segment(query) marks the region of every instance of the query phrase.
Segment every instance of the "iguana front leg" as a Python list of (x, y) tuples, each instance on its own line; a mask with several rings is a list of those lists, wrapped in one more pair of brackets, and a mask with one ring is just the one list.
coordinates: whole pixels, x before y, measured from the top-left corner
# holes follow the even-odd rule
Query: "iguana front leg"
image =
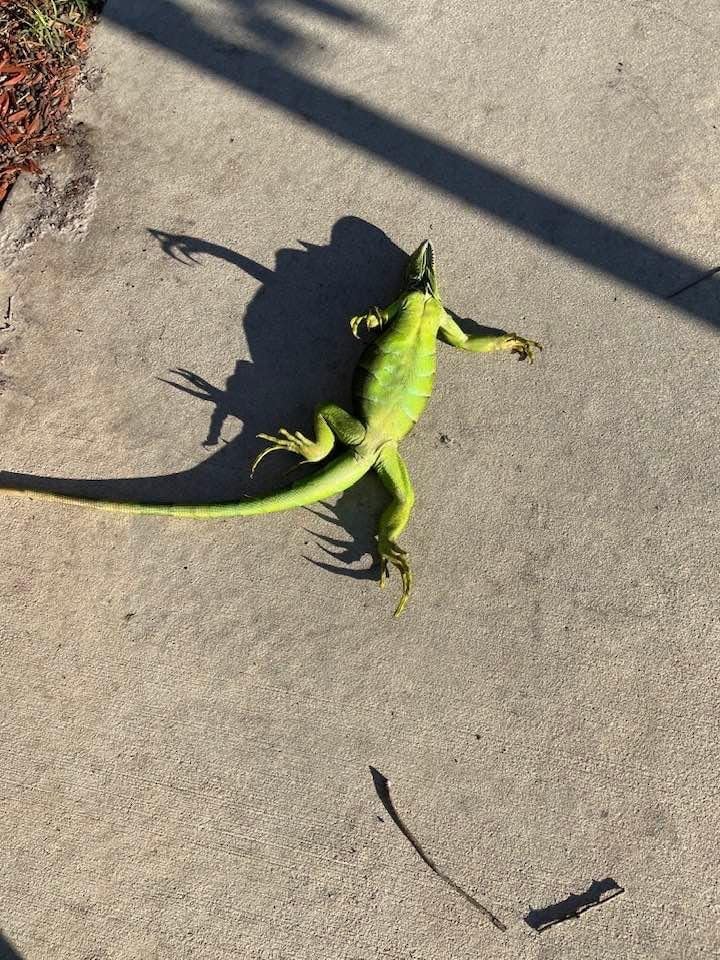
[(257, 434), (259, 438), (269, 441), (272, 445), (260, 453), (252, 464), (251, 476), (260, 462), (268, 453), (275, 451), (287, 451), (295, 453), (302, 457), (304, 462), (317, 462), (325, 458), (332, 451), (336, 438), (342, 443), (348, 446), (355, 446), (363, 441), (365, 434), (365, 427), (360, 421), (335, 404), (325, 404), (316, 409), (314, 426), (316, 439), (312, 441), (299, 431), (292, 433), (284, 428), (279, 429), (280, 437), (263, 433)]
[(379, 523), (377, 538), (381, 566), (380, 577), (380, 587), (384, 587), (389, 575), (389, 564), (394, 565), (401, 573), (403, 592), (394, 614), (397, 618), (402, 613), (409, 599), (412, 583), (412, 575), (407, 554), (397, 543), (397, 539), (407, 524), (414, 504), (414, 493), (406, 466), (395, 447), (389, 444), (382, 450), (374, 468), (383, 484), (393, 497), (392, 501), (382, 514)]
[(538, 343), (513, 333), (497, 332), (475, 335), (467, 335), (446, 311), (439, 326), (438, 335), (448, 343), (461, 349), (473, 352), (490, 352), (498, 350), (505, 350), (518, 354), (520, 360), (527, 359), (530, 364), (534, 361), (534, 350), (542, 350), (542, 346)]
[(365, 314), (353, 316), (350, 320), (350, 324), (353, 336), (359, 339), (359, 330), (364, 322), (368, 330), (379, 328), (380, 330), (390, 322), (394, 318), (401, 308), (403, 298), (400, 298), (384, 309), (374, 306)]

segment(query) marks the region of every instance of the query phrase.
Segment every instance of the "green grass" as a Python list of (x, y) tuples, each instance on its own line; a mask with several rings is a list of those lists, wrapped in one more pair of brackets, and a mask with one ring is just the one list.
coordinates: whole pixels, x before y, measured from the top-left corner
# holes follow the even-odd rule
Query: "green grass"
[(22, 35), (27, 39), (41, 46), (54, 56), (62, 59), (68, 43), (67, 27), (75, 27), (87, 21), (101, 9), (103, 0), (17, 0), (12, 4), (15, 15), (23, 24)]
[(37, 5), (29, 8), (24, 18), (27, 27), (23, 32), (28, 38), (33, 40), (51, 52), (57, 55), (62, 51), (64, 31), (57, 19), (57, 9), (54, 0), (49, 0), (47, 13)]

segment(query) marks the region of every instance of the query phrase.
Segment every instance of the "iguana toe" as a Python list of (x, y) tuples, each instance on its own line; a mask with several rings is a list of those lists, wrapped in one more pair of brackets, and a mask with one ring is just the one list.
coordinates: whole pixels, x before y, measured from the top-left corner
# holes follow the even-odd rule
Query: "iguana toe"
[(507, 349), (512, 353), (517, 353), (520, 361), (527, 359), (531, 365), (534, 360), (534, 350), (542, 351), (542, 345), (536, 342), (513, 333), (507, 335), (506, 340)]
[(274, 451), (285, 451), (294, 453), (302, 457), (304, 462), (315, 462), (324, 458), (325, 454), (319, 444), (315, 443), (298, 431), (293, 434), (284, 428), (279, 428), (280, 437), (262, 433), (257, 434), (257, 438), (269, 441), (272, 445), (261, 452), (252, 464), (251, 471), (251, 477), (261, 460), (268, 454)]
[(397, 617), (404, 611), (410, 596), (412, 581), (412, 574), (409, 563), (407, 552), (392, 540), (381, 541), (379, 542), (380, 562), (380, 587), (383, 589), (389, 576), (389, 564), (395, 566), (401, 574), (402, 586), (402, 594), (393, 616)]
[(351, 330), (354, 337), (359, 338), (359, 331), (362, 324), (364, 323), (369, 331), (377, 327), (381, 329), (386, 321), (382, 311), (377, 307), (373, 307), (368, 313), (352, 317), (350, 321)]

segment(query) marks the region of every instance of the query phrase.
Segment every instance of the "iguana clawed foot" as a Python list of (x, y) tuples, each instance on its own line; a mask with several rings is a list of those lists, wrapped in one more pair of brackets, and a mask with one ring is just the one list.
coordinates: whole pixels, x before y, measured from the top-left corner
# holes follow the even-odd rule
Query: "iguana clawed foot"
[(275, 436), (263, 433), (256, 434), (258, 438), (266, 440), (273, 444), (258, 454), (251, 467), (251, 476), (253, 475), (259, 463), (265, 456), (274, 451), (286, 451), (294, 453), (303, 458), (303, 462), (315, 462), (324, 458), (325, 454), (320, 448), (319, 444), (312, 441), (299, 431), (292, 433), (281, 427), (279, 431), (280, 436)]
[(534, 360), (534, 350), (542, 351), (542, 346), (537, 342), (521, 337), (514, 333), (510, 333), (505, 337), (504, 348), (510, 350), (511, 353), (517, 353), (519, 360), (527, 359), (531, 365)]
[(378, 307), (373, 307), (368, 313), (355, 316), (350, 319), (350, 324), (353, 336), (359, 339), (359, 330), (364, 322), (368, 330), (376, 328), (382, 329), (383, 324), (387, 322), (387, 318), (383, 316), (383, 312)]
[(403, 590), (401, 598), (394, 613), (395, 618), (403, 612), (409, 599), (412, 583), (412, 575), (406, 551), (393, 541), (388, 539), (378, 537), (378, 544), (380, 556), (380, 588), (384, 588), (389, 576), (389, 564), (395, 566), (401, 574)]

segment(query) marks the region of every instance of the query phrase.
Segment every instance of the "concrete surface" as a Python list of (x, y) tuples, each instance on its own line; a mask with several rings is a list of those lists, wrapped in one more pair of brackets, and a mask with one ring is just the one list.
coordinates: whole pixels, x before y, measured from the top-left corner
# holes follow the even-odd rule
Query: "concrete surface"
[[(530, 958), (623, 960), (716, 957), (720, 948), (718, 900), (718, 277), (662, 299), (718, 264), (719, 12), (698, 1), (552, 4), (332, 1), (109, 2), (95, 45), (90, 87), (79, 96), (74, 141), (41, 183), (21, 182), (2, 215), (3, 300), (12, 295), (12, 320), (0, 332), (2, 482), (27, 474), (81, 480), (58, 487), (133, 496), (217, 499), (275, 486), (291, 462), (277, 459), (253, 485), (246, 474), (258, 430), (307, 426), (316, 401), (345, 398), (358, 346), (348, 334), (347, 317), (392, 293), (403, 254), (428, 234), (435, 240), (447, 303), (463, 317), (522, 331), (547, 347), (536, 367), (442, 349), (437, 392), (424, 419), (403, 447), (419, 498), (405, 541), (415, 565), (417, 590), (403, 620), (390, 619), (398, 583), (382, 596), (369, 569), (373, 527), (384, 496), (370, 480), (329, 506), (245, 522), (196, 524), (108, 516), (20, 501), (1, 502), (3, 794), (0, 929), (23, 960), (113, 958), (292, 960)], [(368, 766), (388, 777), (399, 814), (437, 864), (509, 925), (502, 935), (427, 869), (380, 805)], [(609, 875), (626, 894), (538, 936), (522, 920), (529, 906), (546, 906)]]

